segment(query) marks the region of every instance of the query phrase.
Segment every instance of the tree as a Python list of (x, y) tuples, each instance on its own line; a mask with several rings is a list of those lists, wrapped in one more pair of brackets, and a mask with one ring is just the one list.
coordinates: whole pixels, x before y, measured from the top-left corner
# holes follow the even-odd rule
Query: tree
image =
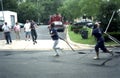
[(76, 17), (77, 15), (78, 17), (78, 12), (80, 8), (78, 5), (78, 2), (76, 2), (80, 0), (66, 0), (64, 1), (62, 6), (58, 8), (58, 11), (64, 16), (66, 16), (64, 17), (68, 20), (74, 20), (72, 19)]
[(120, 19), (118, 15), (117, 11), (119, 8), (116, 2), (115, 1), (111, 1), (109, 2), (104, 2), (101, 4), (98, 16), (98, 20), (102, 21), (101, 22), (101, 25), (104, 30), (105, 30), (108, 24), (113, 12), (115, 11), (115, 14), (110, 24), (110, 28), (108, 30), (109, 32), (113, 32), (116, 31), (114, 32), (119, 31), (120, 27), (118, 26), (120, 26), (119, 22), (120, 24)]
[(102, 1), (98, 0), (90, 0), (92, 1), (86, 0), (66, 0), (63, 2), (63, 6), (59, 7), (60, 8), (58, 9), (61, 13), (65, 14), (63, 15), (67, 17), (65, 18), (69, 18), (67, 19), (72, 20), (79, 17), (83, 16), (85, 14), (88, 16), (96, 16), (98, 12), (99, 8), (100, 5)]
[(46, 23), (47, 25), (49, 18), (49, 16), (54, 14), (58, 12), (57, 9), (58, 8), (62, 5), (62, 1), (64, 0), (43, 0), (43, 2), (41, 2), (41, 5), (44, 6), (44, 9), (42, 13), (41, 14), (42, 22)]
[[(32, 6), (33, 4), (36, 8), (36, 12), (38, 16), (37, 20), (43, 22), (44, 23), (48, 23), (49, 15), (51, 15), (57, 13), (57, 9), (60, 5), (61, 6), (63, 0), (26, 0), (26, 3), (32, 3)], [(23, 2), (21, 0), (18, 1)], [(22, 9), (21, 8), (21, 10), (22, 10)]]
[(19, 21), (24, 23), (26, 19), (27, 20), (28, 18), (28, 20), (32, 20), (37, 21), (37, 15), (38, 17), (37, 13), (38, 15), (37, 11), (36, 13), (37, 9), (35, 6), (36, 5), (31, 4), (33, 3), (27, 2), (23, 2), (25, 3), (21, 3), (19, 6), (18, 11), (17, 9), (18, 15), (18, 17)]
[[(15, 0), (2, 0), (3, 4), (3, 10), (5, 10), (16, 11), (18, 7), (17, 1)], [(0, 10), (2, 10), (2, 7), (0, 5)]]

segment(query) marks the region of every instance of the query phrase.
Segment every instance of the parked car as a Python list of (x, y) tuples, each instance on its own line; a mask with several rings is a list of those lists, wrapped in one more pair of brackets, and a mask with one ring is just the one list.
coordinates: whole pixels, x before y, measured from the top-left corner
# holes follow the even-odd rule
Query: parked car
[(85, 22), (78, 22), (74, 23), (74, 26), (82, 26), (80, 27), (86, 26), (90, 28), (93, 27), (94, 23), (93, 25), (93, 22), (89, 22), (87, 21)]
[(92, 22), (87, 22), (86, 25), (87, 27), (92, 28), (94, 25), (94, 23)]
[(23, 23), (19, 23), (20, 27), (23, 28), (24, 26), (24, 24)]
[(85, 26), (87, 24), (84, 22), (77, 22), (72, 25), (76, 26)]

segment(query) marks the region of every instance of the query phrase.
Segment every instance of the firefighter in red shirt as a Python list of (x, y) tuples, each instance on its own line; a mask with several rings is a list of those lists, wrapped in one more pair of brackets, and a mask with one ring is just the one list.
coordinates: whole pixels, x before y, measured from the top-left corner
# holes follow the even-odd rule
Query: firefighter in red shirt
[(55, 21), (62, 21), (62, 19), (61, 15), (57, 13), (55, 17)]

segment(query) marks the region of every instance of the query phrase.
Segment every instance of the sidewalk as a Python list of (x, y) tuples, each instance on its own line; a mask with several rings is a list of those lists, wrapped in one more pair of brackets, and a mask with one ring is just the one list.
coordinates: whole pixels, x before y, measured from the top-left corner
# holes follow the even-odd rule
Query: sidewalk
[[(7, 42), (4, 40), (0, 40), (0, 50), (52, 50), (53, 42), (53, 40), (37, 40), (37, 44), (33, 45), (32, 39), (31, 41), (19, 40), (14, 40), (13, 39), (12, 44), (4, 44)], [(78, 44), (76, 43), (70, 42), (70, 44), (73, 48), (73, 49), (77, 50), (82, 49), (90, 49), (91, 47), (92, 46), (82, 44)], [(65, 50), (71, 50), (71, 49), (67, 44), (67, 43), (61, 40), (59, 40), (59, 42), (58, 47), (63, 48)]]
[[(52, 48), (53, 44), (53, 40), (37, 40), (37, 44), (33, 45), (33, 44), (32, 40), (28, 41), (22, 40), (12, 40), (12, 44), (4, 44), (7, 42), (4, 40), (0, 40), (0, 50), (54, 50)], [(69, 43), (74, 50), (88, 49), (92, 49), (94, 47), (91, 45), (83, 44), (79, 44), (71, 41), (69, 38), (67, 31), (66, 29), (66, 34), (68, 43)], [(64, 41), (63, 40), (59, 40), (59, 42), (58, 47), (59, 47), (65, 50), (71, 50), (71, 49), (68, 44)]]

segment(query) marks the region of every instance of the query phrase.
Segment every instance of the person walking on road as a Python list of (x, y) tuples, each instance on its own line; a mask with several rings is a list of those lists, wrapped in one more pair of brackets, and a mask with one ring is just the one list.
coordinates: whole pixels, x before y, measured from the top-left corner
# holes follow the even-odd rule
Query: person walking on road
[(97, 41), (96, 45), (95, 45), (96, 57), (93, 58), (95, 59), (99, 59), (99, 47), (103, 52), (112, 54), (113, 55), (112, 51), (110, 51), (106, 48), (104, 43), (104, 39), (102, 35), (102, 32), (100, 28), (100, 24), (97, 22), (96, 22), (93, 29), (92, 34), (96, 39)]
[(25, 41), (28, 41), (26, 40), (30, 41), (30, 35), (31, 29), (30, 28), (30, 24), (29, 20), (26, 20), (26, 22), (24, 26), (25, 36), (26, 37)]
[(11, 27), (7, 25), (7, 23), (6, 21), (2, 28), (3, 29), (6, 41), (6, 44), (8, 44), (12, 43), (11, 34), (10, 36)]
[(33, 44), (36, 44), (38, 42), (36, 41), (37, 39), (36, 26), (37, 26), (33, 20), (31, 22), (31, 27), (30, 25), (31, 30), (31, 34), (33, 42)]
[(20, 26), (17, 21), (15, 27), (14, 25), (14, 30), (16, 35), (16, 39), (20, 40)]
[(56, 53), (56, 56), (59, 56), (58, 51), (59, 50), (61, 49), (58, 47), (57, 46), (59, 42), (59, 37), (56, 29), (54, 28), (55, 24), (53, 22), (49, 27), (49, 29), (51, 37), (54, 42), (53, 48)]

